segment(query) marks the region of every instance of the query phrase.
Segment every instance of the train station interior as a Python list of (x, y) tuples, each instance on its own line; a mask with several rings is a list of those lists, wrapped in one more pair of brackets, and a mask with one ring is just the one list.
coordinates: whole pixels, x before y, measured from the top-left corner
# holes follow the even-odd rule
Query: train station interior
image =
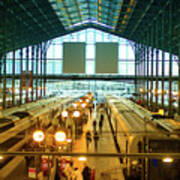
[(174, 0), (36, 0), (0, 0), (0, 7), (0, 180), (149, 180), (180, 180), (180, 0)]

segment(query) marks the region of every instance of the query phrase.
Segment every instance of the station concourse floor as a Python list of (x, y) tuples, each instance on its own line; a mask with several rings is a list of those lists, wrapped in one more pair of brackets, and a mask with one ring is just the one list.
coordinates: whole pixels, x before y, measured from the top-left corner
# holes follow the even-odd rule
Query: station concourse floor
[[(103, 125), (102, 132), (103, 133), (99, 134), (98, 124), (99, 120), (99, 113), (97, 113), (93, 112), (91, 118), (89, 118), (87, 123), (83, 127), (83, 133), (80, 137), (79, 139), (75, 140), (74, 144), (73, 145), (73, 152), (94, 152), (111, 153), (115, 153), (117, 152), (114, 141), (113, 137), (107, 117), (106, 113), (104, 113), (104, 121)], [(108, 158), (100, 157), (102, 158), (94, 157), (87, 157), (87, 164), (93, 169), (95, 169), (95, 180), (124, 180), (124, 177), (122, 171), (122, 166), (118, 158)], [(92, 135), (93, 135), (93, 127), (92, 123), (94, 118), (96, 118), (97, 124), (97, 130), (99, 135), (98, 146), (97, 151), (95, 151), (93, 138), (88, 150), (87, 149), (86, 144), (86, 140), (85, 135), (87, 130), (90, 130)], [(17, 168), (20, 170), (12, 174), (13, 175), (11, 179), (9, 176), (8, 180), (27, 180), (27, 173), (24, 162), (23, 161), (23, 166), (21, 163), (21, 168)], [(82, 171), (84, 166), (84, 162), (83, 161), (79, 161), (77, 157), (73, 157), (74, 167), (78, 167), (80, 171)], [(101, 173), (105, 173), (105, 175), (101, 176)]]
[[(88, 149), (88, 151), (86, 145), (86, 140), (85, 135), (87, 130), (91, 130), (91, 136), (93, 133), (93, 127), (92, 123), (94, 118), (96, 118), (97, 124), (97, 132), (98, 130), (99, 114), (94, 112), (93, 113), (90, 119), (89, 117), (87, 124), (83, 126), (83, 133), (79, 140), (78, 138), (73, 146), (73, 152), (92, 152), (111, 153), (115, 153), (117, 152), (114, 141), (113, 137), (107, 117), (106, 113), (104, 113), (104, 121), (102, 130), (102, 134), (99, 134), (98, 146), (97, 151), (95, 151), (93, 137)], [(90, 167), (95, 169), (95, 180), (102, 180), (100, 179), (107, 180), (124, 180), (124, 177), (122, 171), (122, 166), (118, 158), (109, 158), (99, 157), (101, 158), (95, 157), (87, 157), (87, 163)], [(84, 164), (84, 162), (80, 161), (79, 162), (77, 157), (73, 159), (74, 163), (74, 167), (77, 167), (82, 171)], [(101, 173), (107, 173), (107, 175), (101, 176)]]

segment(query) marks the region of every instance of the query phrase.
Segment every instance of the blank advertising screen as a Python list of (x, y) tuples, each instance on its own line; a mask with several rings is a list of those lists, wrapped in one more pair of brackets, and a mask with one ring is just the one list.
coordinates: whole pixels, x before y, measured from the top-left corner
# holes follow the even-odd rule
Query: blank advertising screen
[(118, 43), (96, 43), (96, 73), (118, 73)]
[(63, 73), (85, 73), (85, 43), (70, 43), (67, 42), (63, 43)]

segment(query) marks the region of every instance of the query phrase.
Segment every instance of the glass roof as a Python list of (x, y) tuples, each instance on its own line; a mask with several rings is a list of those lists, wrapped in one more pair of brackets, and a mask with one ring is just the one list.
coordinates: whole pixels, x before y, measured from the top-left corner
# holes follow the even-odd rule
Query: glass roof
[(90, 23), (99, 24), (97, 25), (103, 26), (110, 29), (115, 29), (120, 11), (122, 3), (122, 0), (48, 0), (51, 4), (57, 15), (65, 28), (66, 29), (72, 29), (77, 26), (79, 26)]

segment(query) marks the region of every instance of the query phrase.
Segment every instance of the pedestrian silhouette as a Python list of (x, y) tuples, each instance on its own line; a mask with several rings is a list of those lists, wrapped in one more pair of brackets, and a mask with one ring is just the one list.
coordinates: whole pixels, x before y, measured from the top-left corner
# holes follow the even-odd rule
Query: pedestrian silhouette
[(97, 130), (94, 134), (94, 138), (93, 136), (94, 140), (94, 145), (95, 151), (97, 151), (98, 145), (99, 136), (97, 132)]
[(84, 168), (82, 172), (83, 178), (83, 180), (91, 180), (91, 168), (86, 164), (88, 163), (85, 163)]
[(89, 143), (90, 145), (92, 138), (91, 140), (91, 135), (90, 131), (87, 131), (86, 134), (86, 141), (87, 151), (89, 147)]
[(95, 133), (96, 131), (96, 125), (97, 123), (95, 119), (93, 122), (93, 129)]
[(100, 116), (100, 121), (103, 121), (104, 119), (104, 115), (102, 113)]
[(100, 133), (102, 133), (103, 121), (104, 120), (100, 120), (99, 123), (99, 127)]

